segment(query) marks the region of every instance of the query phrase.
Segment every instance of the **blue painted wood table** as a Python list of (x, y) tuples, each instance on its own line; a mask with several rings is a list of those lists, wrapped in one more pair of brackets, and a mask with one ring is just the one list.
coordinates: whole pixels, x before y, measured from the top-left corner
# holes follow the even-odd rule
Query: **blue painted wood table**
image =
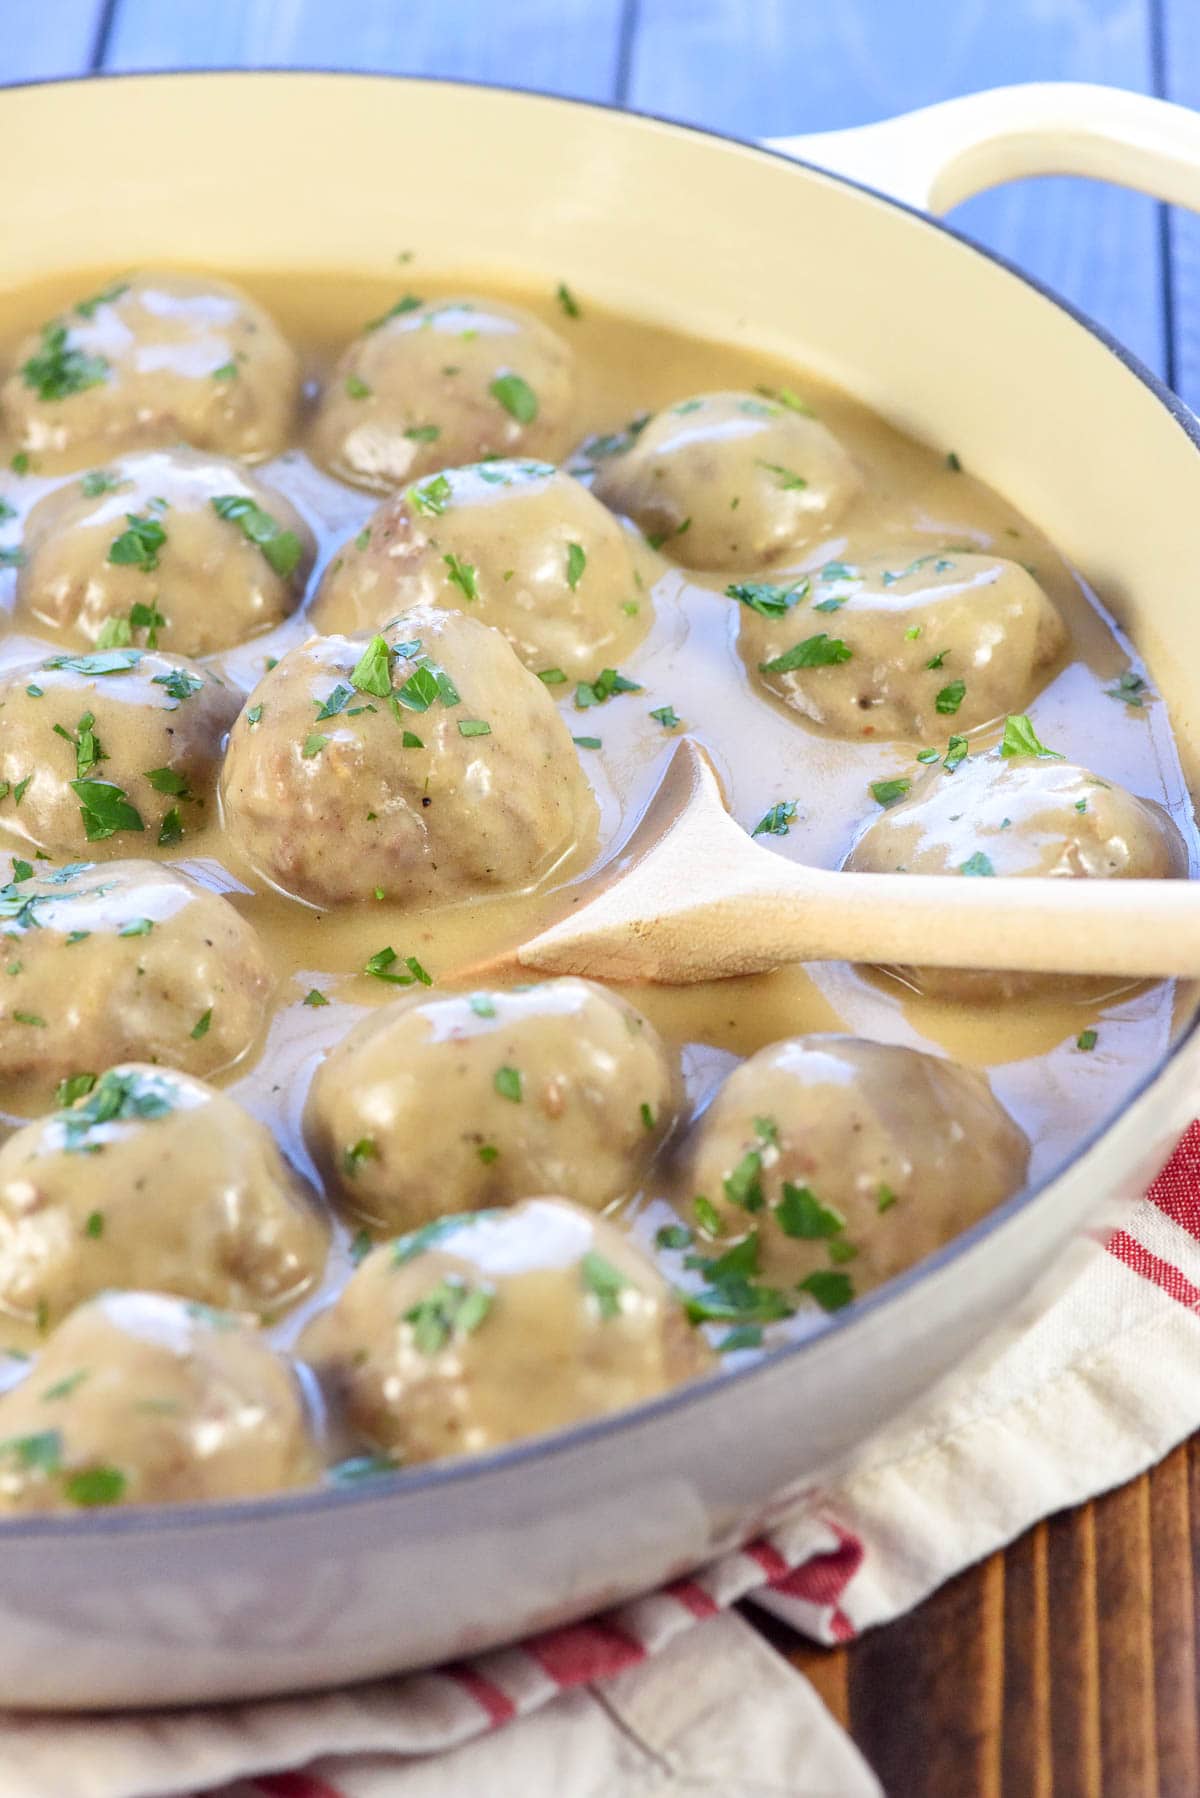
[[(1200, 105), (1200, 7), (1195, 0), (967, 0), (955, 7), (892, 0), (562, 0), (363, 0), (0, 0), (0, 82), (97, 71), (290, 64), (460, 76), (612, 101), (751, 137), (841, 127), (1001, 82), (1053, 78), (1108, 82)], [(1192, 1540), (1191, 1507), (1200, 1515), (1200, 1452), (1186, 1444), (1151, 1474), (1093, 1504), (1051, 1520), (944, 1589), (913, 1616), (838, 1652), (813, 1651), (774, 1625), (769, 1635), (808, 1675), (863, 1748), (890, 1792), (908, 1798), (1144, 1797), (1200, 1793), (1197, 1686), (1200, 1542)], [(1132, 195), (1057, 179), (1017, 185), (962, 206), (954, 222), (1036, 274), (1112, 330), (1195, 406), (1200, 407), (1200, 223)]]

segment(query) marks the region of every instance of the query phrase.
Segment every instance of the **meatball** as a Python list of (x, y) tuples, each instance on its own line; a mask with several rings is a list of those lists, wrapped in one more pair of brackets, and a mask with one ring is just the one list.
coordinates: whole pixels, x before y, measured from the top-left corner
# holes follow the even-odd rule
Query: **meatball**
[(853, 461), (827, 427), (812, 417), (748, 393), (722, 392), (690, 398), (655, 415), (637, 433), (629, 448), (598, 463), (593, 491), (612, 508), (634, 519), (646, 535), (679, 563), (696, 570), (754, 569), (820, 540), (836, 525), (859, 491), (861, 480)]
[(381, 505), (365, 529), (343, 547), (323, 578), (310, 614), (318, 628), (351, 632), (375, 628), (418, 600), (469, 610), (471, 615), (503, 632), (526, 665), (536, 672), (557, 670), (577, 679), (591, 678), (603, 664), (620, 661), (644, 638), (652, 616), (649, 603), (636, 600), (636, 575), (625, 531), (580, 483), (542, 462), (498, 461), (444, 472)]
[(492, 300), (456, 298), (425, 304), (408, 297), (374, 322), (342, 353), (320, 401), (312, 433), (314, 457), (338, 477), (374, 491), (387, 491), (428, 472), (497, 455), (529, 455), (558, 460), (570, 437), (575, 389), (574, 355), (556, 333), (522, 309)]
[(225, 1095), (188, 1075), (128, 1062), (107, 1071), (74, 1105), (20, 1127), (0, 1148), (0, 1312), (43, 1326), (58, 1321), (83, 1300), (112, 1286), (144, 1286), (241, 1312), (268, 1312), (295, 1300), (320, 1275), (326, 1251), (325, 1229), (267, 1129)]
[(260, 461), (282, 450), (291, 434), (299, 395), (300, 369), (298, 357), (264, 309), (234, 286), (207, 276), (140, 272), (115, 281), (49, 321), (17, 347), (13, 369), (0, 391), (0, 412), (19, 449), (43, 457), (58, 457), (73, 467), (127, 449), (180, 442), (245, 460)]
[(282, 890), (323, 907), (379, 895), (411, 905), (529, 887), (551, 871), (594, 826), (595, 805), (567, 730), (545, 686), (523, 668), (499, 632), (456, 613), (423, 606), (404, 615), (372, 640), (318, 636), (290, 651), (260, 682), (231, 734), (220, 791), (229, 832), (255, 867)]
[(157, 1062), (209, 1077), (242, 1058), (262, 1030), (273, 983), (257, 933), (228, 900), (164, 863), (129, 860), (97, 864), (82, 862), (47, 871), (45, 864), (14, 863), (12, 879), (0, 889), (0, 947), (6, 975), (0, 988), (0, 1081), (31, 1083), (44, 1090), (85, 1070), (89, 1077), (123, 1059)]
[[(957, 767), (933, 766), (913, 783), (907, 796), (867, 824), (846, 859), (845, 867), (865, 872), (1102, 878), (1166, 878), (1187, 875), (1187, 853), (1181, 834), (1167, 813), (1158, 805), (1065, 760), (995, 751), (963, 759)], [(1087, 977), (907, 967), (896, 971), (910, 984), (933, 996), (964, 999), (999, 998), (1046, 990), (1092, 991), (1096, 983)]]
[(328, 1055), (313, 1081), (304, 1122), (308, 1143), (327, 1180), (349, 1210), (389, 1229), (411, 1229), (444, 1213), (510, 1203), (533, 1192), (553, 1191), (595, 1210), (633, 1192), (675, 1115), (679, 1071), (650, 1022), (623, 999), (585, 980), (566, 978), (526, 988), (460, 994), (407, 996), (363, 1019)]
[(735, 1069), (691, 1130), (679, 1168), (681, 1196), (694, 1201), (698, 1218), (706, 1220), (717, 1257), (738, 1240), (737, 1271), (798, 1290), (826, 1309), (836, 1309), (931, 1253), (1016, 1191), (1025, 1181), (1030, 1144), (997, 1101), (981, 1073), (912, 1049), (837, 1035), (811, 1035), (770, 1044)]
[(76, 1310), (55, 1332), (28, 1376), (0, 1398), (0, 1512), (21, 1512), (251, 1497), (316, 1483), (321, 1467), (295, 1370), (273, 1353), (256, 1328), (242, 1320), (153, 1292), (107, 1292)]
[(288, 500), (232, 462), (186, 448), (134, 454), (59, 487), (39, 501), (29, 514), (24, 539), (26, 559), (17, 581), (18, 612), (78, 639), (108, 647), (140, 642), (195, 657), (230, 647), (278, 624), (299, 605), (316, 550), (312, 535)]
[(169, 848), (203, 823), (213, 795), (222, 739), (237, 713), (242, 697), (215, 674), (174, 656), (129, 647), (76, 655), (63, 652), (0, 677), (0, 821), (25, 840), (52, 853), (74, 853), (108, 843), (116, 854), (154, 842)]
[(1021, 707), (1041, 684), (1065, 640), (1065, 629), (1053, 604), (1023, 567), (992, 555), (958, 553), (870, 558), (858, 564), (828, 563), (811, 582), (801, 579), (784, 588), (749, 584), (729, 590), (743, 602), (740, 608), (740, 648), (747, 665), (791, 708), (836, 736), (913, 738), (965, 731)]
[(707, 1370), (712, 1358), (657, 1271), (617, 1227), (558, 1198), (536, 1198), (503, 1213), (483, 1212), (445, 1220), (370, 1252), (333, 1306), (309, 1325), (299, 1344), (359, 1441), (409, 1463), (486, 1450), (637, 1403)]

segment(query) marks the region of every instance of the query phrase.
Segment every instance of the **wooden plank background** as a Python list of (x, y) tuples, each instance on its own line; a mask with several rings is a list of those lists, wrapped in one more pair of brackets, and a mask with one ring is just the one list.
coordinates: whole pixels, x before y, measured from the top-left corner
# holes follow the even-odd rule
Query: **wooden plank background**
[[(368, 0), (0, 0), (0, 82), (104, 70), (295, 64), (448, 75), (514, 84), (619, 103), (752, 137), (846, 126), (996, 83), (1053, 78), (1109, 82), (1200, 106), (1200, 5), (1194, 0), (906, 0), (606, 0)], [(860, 1744), (890, 1792), (908, 1798), (1146, 1798), (1200, 1793), (1197, 1704), (1200, 1452), (1188, 1443), (1142, 1480), (1033, 1530), (1012, 1548), (949, 1584), (914, 1615), (834, 1653), (811, 1649), (777, 1625), (759, 1625), (802, 1668)], [(1066, 179), (1020, 183), (960, 207), (955, 223), (1045, 281), (1103, 324), (1200, 408), (1200, 222), (1143, 198)]]

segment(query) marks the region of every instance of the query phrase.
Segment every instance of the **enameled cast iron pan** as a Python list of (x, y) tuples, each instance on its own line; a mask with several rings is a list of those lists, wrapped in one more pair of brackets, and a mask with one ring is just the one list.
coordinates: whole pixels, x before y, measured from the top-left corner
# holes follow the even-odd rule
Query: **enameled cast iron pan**
[[(1019, 88), (957, 101), (884, 125), (763, 150), (661, 122), (540, 96), (419, 81), (320, 74), (233, 73), (134, 78), (11, 89), (0, 94), (0, 161), (23, 172), (7, 189), (0, 261), (7, 284), (98, 265), (208, 265), (217, 271), (336, 269), (390, 276), (399, 234), (427, 267), (479, 283), (515, 276), (552, 287), (564, 276), (601, 304), (809, 364), (913, 435), (956, 447), (972, 470), (1025, 511), (1106, 597), (1166, 698), (1192, 783), (1200, 750), (1200, 430), (1191, 415), (1123, 351), (1049, 295), (917, 211), (789, 157), (803, 154), (937, 208), (996, 181), (1034, 172), (1097, 173), (1200, 206), (1200, 121), (1162, 103), (1096, 89)], [(1188, 1013), (1168, 1057), (1114, 1119), (1038, 1190), (1021, 1196), (809, 1341), (771, 1353), (761, 1364), (543, 1441), (345, 1489), (233, 1505), (10, 1521), (0, 1529), (0, 1692), (6, 1705), (96, 1707), (234, 1698), (330, 1684), (479, 1649), (628, 1596), (742, 1541), (999, 1325), (1017, 1325), (1052, 1262), (1059, 1279), (1093, 1252), (1119, 1208), (1140, 1192), (1195, 1109), (1200, 1038)]]

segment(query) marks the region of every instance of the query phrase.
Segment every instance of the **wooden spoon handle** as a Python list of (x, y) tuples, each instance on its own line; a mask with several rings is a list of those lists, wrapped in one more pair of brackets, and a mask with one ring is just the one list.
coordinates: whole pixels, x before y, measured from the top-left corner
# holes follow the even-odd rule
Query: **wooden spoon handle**
[[(1138, 976), (1200, 976), (1200, 883), (1178, 880), (968, 877), (806, 872), (802, 891), (778, 908), (778, 948), (801, 949), (806, 960), (834, 959), (976, 969)], [(760, 932), (768, 923), (769, 907), (762, 907), (756, 921)], [(757, 945), (765, 952), (768, 939), (760, 934)]]
[(574, 972), (609, 979), (655, 980), (681, 983), (758, 972), (799, 961), (838, 960), (866, 963), (1131, 977), (1200, 976), (1200, 882), (1037, 878), (1004, 879), (832, 872), (794, 866), (777, 857), (768, 879), (762, 860), (732, 878), (721, 896), (675, 896), (655, 916), (605, 918), (603, 903), (564, 921), (517, 951), (520, 964), (550, 972)]

